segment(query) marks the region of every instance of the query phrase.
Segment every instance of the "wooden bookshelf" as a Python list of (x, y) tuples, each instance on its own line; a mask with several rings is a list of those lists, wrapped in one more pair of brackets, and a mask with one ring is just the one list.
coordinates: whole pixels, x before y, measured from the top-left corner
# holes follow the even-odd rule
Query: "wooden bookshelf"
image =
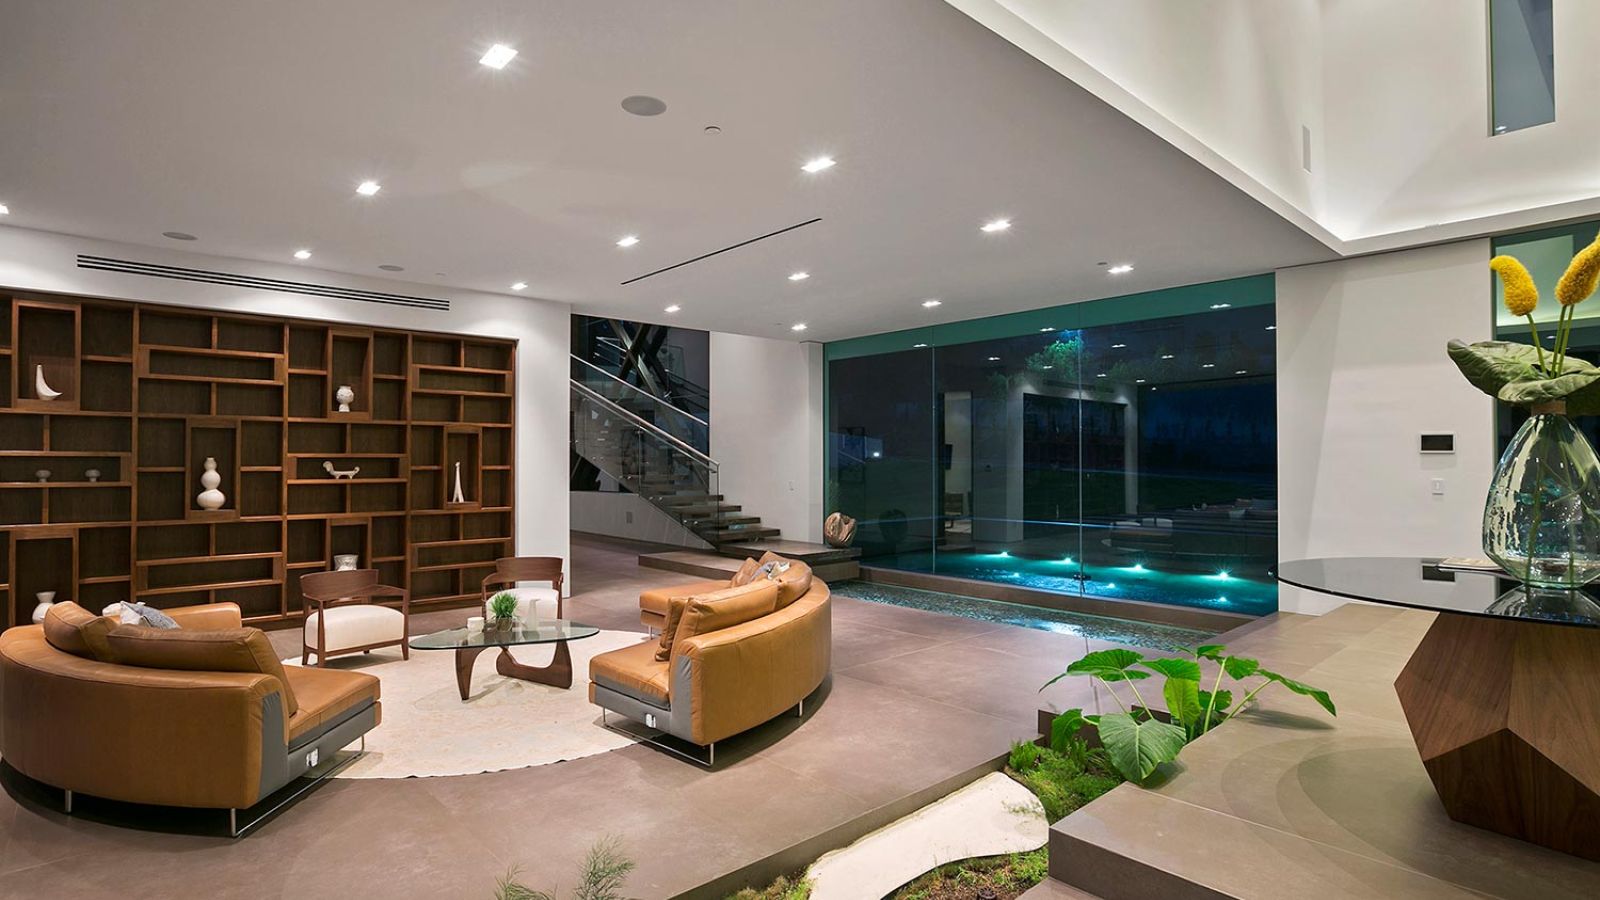
[[(496, 558), (514, 553), (515, 342), (120, 302), (22, 294), (0, 295), (0, 603), (9, 624), (27, 624), (40, 590), (96, 610), (129, 597), (160, 607), (235, 601), (252, 623), (287, 622), (301, 616), (300, 576), (332, 567), (334, 556), (352, 553), (389, 583), (410, 588), (414, 605), (443, 604), (473, 600)], [(196, 501), (207, 458), (214, 460), (226, 502), (217, 510), (202, 509)], [(356, 393), (348, 411), (341, 412), (335, 395), (342, 384)], [(35, 389), (39, 369), (56, 397), (47, 400)], [(464, 501), (454, 502), (454, 470), (460, 462)], [(341, 472), (360, 468), (355, 478), (333, 478), (324, 463)]]

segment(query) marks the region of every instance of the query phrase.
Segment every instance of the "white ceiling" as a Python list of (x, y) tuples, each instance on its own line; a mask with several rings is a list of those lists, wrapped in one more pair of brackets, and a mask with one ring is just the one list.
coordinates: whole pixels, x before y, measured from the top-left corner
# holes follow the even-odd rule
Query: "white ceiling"
[[(502, 292), (525, 280), (526, 294), (574, 304), (574, 310), (788, 339), (795, 321), (810, 323), (805, 339), (826, 340), (1271, 270), (1332, 257), (1333, 252), (1074, 84), (945, 3), (916, 0), (765, 2), (366, 0), (218, 3), (213, 0), (0, 0), (0, 200), (11, 208), (4, 224), (281, 263), (299, 246), (316, 251), (306, 267), (377, 276), (390, 263), (421, 284)], [(620, 281), (815, 217), (822, 222), (625, 287)], [(667, 113), (640, 119), (618, 107), (631, 94), (662, 97)], [(476, 62), (492, 42), (512, 44), (521, 54), (502, 72)], [(839, 164), (818, 176), (799, 171), (804, 160), (826, 152)], [(1016, 224), (1005, 234), (980, 234), (979, 224), (1004, 215)], [(1133, 274), (1108, 278), (1098, 262), (1134, 262)], [(368, 177), (383, 184), (378, 197), (358, 198), (353, 188)], [(176, 245), (161, 232), (193, 232), (201, 241)], [(642, 242), (624, 251), (613, 242), (631, 232)], [(803, 268), (813, 277), (793, 284), (785, 276)]]

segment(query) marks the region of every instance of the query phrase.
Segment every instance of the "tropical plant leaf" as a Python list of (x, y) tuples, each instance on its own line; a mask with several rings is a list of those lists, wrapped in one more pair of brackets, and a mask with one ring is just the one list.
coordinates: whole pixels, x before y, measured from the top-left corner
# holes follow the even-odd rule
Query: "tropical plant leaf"
[(1497, 396), (1501, 401), (1518, 406), (1529, 406), (1565, 399), (1600, 380), (1600, 371), (1592, 368), (1586, 371), (1568, 372), (1555, 378), (1521, 381), (1507, 384), (1498, 391)]
[(1224, 645), (1216, 645), (1201, 645), (1195, 648), (1192, 652), (1198, 658), (1202, 658), (1220, 661), (1226, 649)]
[(1128, 780), (1141, 783), (1162, 763), (1175, 759), (1187, 741), (1187, 735), (1182, 727), (1151, 719), (1136, 722), (1128, 713), (1102, 714), (1099, 724), (1099, 734), (1112, 765)]
[(1081, 707), (1065, 711), (1053, 718), (1051, 724), (1049, 745), (1051, 749), (1060, 752), (1065, 752), (1071, 739), (1076, 736), (1086, 722)]
[(1223, 715), (1233, 702), (1233, 696), (1230, 690), (1219, 690), (1214, 693), (1207, 691), (1198, 691), (1199, 704), (1204, 708), (1210, 705), (1213, 717)]
[(1223, 668), (1232, 679), (1239, 680), (1258, 673), (1259, 661), (1251, 658), (1229, 656), (1222, 660)]
[(1272, 681), (1281, 684), (1294, 693), (1310, 697), (1332, 715), (1337, 716), (1336, 708), (1328, 693), (1323, 690), (1315, 688), (1266, 669), (1259, 669), (1258, 673)]
[(1470, 345), (1458, 340), (1451, 340), (1447, 346), (1447, 353), (1470, 383), (1488, 395), (1495, 396), (1508, 384), (1538, 378), (1538, 349), (1530, 345), (1499, 341), (1478, 342)]
[(1204, 714), (1200, 701), (1197, 681), (1174, 677), (1168, 677), (1163, 685), (1163, 695), (1170, 717), (1178, 724), (1187, 728), (1199, 724)]
[(1156, 659), (1143, 660), (1140, 665), (1162, 674), (1171, 679), (1177, 679), (1198, 682), (1201, 676), (1201, 670), (1199, 664), (1193, 660), (1178, 658), (1160, 658)]
[(1107, 681), (1138, 680), (1150, 677), (1148, 673), (1130, 668), (1144, 661), (1143, 655), (1130, 650), (1119, 648), (1113, 648), (1090, 653), (1068, 666), (1066, 674), (1095, 676)]

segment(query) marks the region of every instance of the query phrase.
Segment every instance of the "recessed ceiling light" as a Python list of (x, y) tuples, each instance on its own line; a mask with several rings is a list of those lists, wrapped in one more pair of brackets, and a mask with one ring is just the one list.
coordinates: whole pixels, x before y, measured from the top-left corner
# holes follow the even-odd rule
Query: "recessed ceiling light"
[(1205, 369), (1214, 368), (1215, 364), (1208, 363), (1203, 365), (1202, 363), (1201, 368)]
[(1134, 270), (1134, 266), (1130, 264), (1118, 264), (1108, 268), (1106, 273), (1113, 275), (1125, 274)]
[(721, 127), (716, 125), (708, 125), (703, 128), (703, 133), (709, 135), (719, 135), (722, 131)]
[(1041, 367), (1044, 370), (1051, 370), (1053, 369), (1053, 365), (1045, 365)]
[(1142, 384), (1146, 382), (1146, 379), (1140, 378), (1139, 379), (1135, 379), (1135, 383)]
[(942, 305), (942, 301), (935, 299), (929, 299), (922, 301), (921, 305), (925, 308), (934, 308)]
[(1095, 376), (1098, 378), (1104, 378), (1108, 377), (1107, 373), (1099, 373)]
[(836, 161), (832, 157), (822, 156), (813, 159), (807, 162), (802, 166), (802, 170), (807, 173), (815, 173), (823, 171), (836, 165)]
[(621, 102), (621, 107), (627, 112), (634, 115), (647, 117), (659, 115), (666, 111), (666, 104), (658, 98), (646, 95), (634, 95), (624, 98)]
[(1173, 359), (1175, 355), (1171, 354), (1164, 354), (1160, 356), (1160, 359), (1165, 360)]
[(298, 249), (293, 254), (294, 258), (301, 260), (305, 260), (311, 258), (313, 252), (308, 249)]
[(987, 361), (994, 362), (1000, 361), (1001, 358), (997, 356), (991, 356), (987, 358)]
[(806, 280), (810, 277), (808, 272), (802, 271), (798, 271), (788, 275), (788, 280), (795, 282)]
[(374, 181), (368, 180), (360, 183), (356, 189), (357, 194), (364, 196), (372, 196), (378, 193), (381, 189), (381, 185)]
[(1216, 304), (1211, 304), (1209, 308), (1213, 310), (1218, 310), (1232, 307), (1230, 303), (1214, 303)]
[(807, 325), (804, 323), (797, 323), (791, 326), (791, 330), (797, 332), (803, 331), (807, 329)]
[(404, 271), (404, 267), (392, 264), (384, 264), (378, 266), (379, 269), (391, 272), (397, 272)]
[(913, 349), (920, 349), (927, 348), (929, 345), (925, 343), (918, 343), (913, 345)]
[(1054, 330), (1054, 328), (1049, 326), (1038, 328), (1039, 333), (1046, 333), (1050, 332)]
[(10, 211), (8, 207), (4, 204), (0, 204), (0, 215), (8, 215)]
[(986, 223), (981, 226), (981, 231), (988, 233), (993, 233), (1008, 230), (1011, 226), (1011, 222), (1007, 219), (997, 219)]
[(514, 291), (521, 291), (526, 289), (527, 285), (525, 282), (520, 281), (513, 283), (509, 288)]
[(480, 64), (496, 69), (503, 69), (518, 53), (517, 49), (498, 43), (490, 47), (484, 55), (479, 60)]
[(1236, 375), (1243, 375), (1247, 374), (1247, 370), (1237, 370), (1233, 373)]
[(640, 240), (638, 236), (629, 234), (616, 241), (616, 246), (623, 248), (631, 247), (637, 244)]
[(681, 306), (677, 304), (673, 304), (664, 308), (664, 312), (669, 313), (675, 313), (681, 311)]
[(1111, 349), (1121, 349), (1126, 348), (1127, 345), (1124, 343), (1116, 343), (1111, 345)]
[(162, 233), (165, 237), (175, 240), (186, 241), (193, 241), (198, 240), (196, 236), (191, 234), (177, 231), (167, 231)]
[(1276, 331), (1276, 325), (1270, 325), (1265, 327), (1265, 330), (1270, 331)]

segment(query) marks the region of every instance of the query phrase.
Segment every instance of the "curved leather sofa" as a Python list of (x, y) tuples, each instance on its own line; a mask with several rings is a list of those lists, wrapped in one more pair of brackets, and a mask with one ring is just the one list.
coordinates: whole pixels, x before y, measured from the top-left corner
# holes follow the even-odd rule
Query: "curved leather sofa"
[[(57, 788), (120, 801), (197, 808), (249, 808), (363, 734), (379, 722), (378, 679), (363, 673), (300, 667), (276, 667), (284, 676), (245, 671), (218, 671), (126, 665), (69, 653), (47, 640), (42, 625), (14, 627), (0, 634), (0, 757), (22, 774)], [(239, 608), (232, 602), (167, 610), (184, 631), (243, 633)], [(203, 657), (194, 656), (189, 664), (203, 665)]]
[[(831, 662), (831, 591), (821, 579), (809, 579), (810, 586), (800, 597), (772, 613), (733, 626), (678, 640), (668, 662), (655, 659), (658, 642), (651, 640), (599, 655), (591, 660), (590, 700), (603, 708), (703, 747), (757, 726), (797, 706), (820, 686), (829, 673)], [(689, 596), (731, 586), (728, 581), (687, 584), (664, 590), (673, 596)]]

